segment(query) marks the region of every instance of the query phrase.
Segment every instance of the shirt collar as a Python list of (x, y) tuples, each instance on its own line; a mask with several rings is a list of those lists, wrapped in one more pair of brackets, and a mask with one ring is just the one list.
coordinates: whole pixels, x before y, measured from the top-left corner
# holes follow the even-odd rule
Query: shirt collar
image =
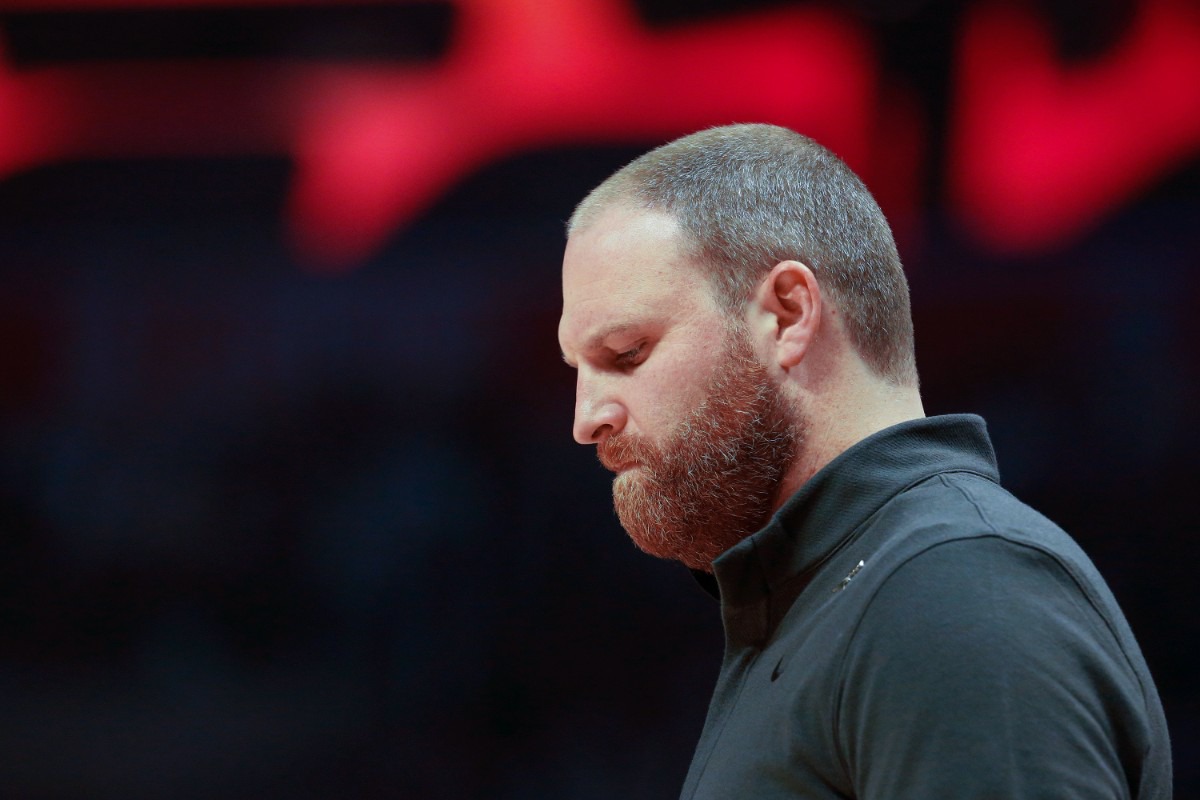
[[(782, 597), (788, 607), (807, 582), (796, 578), (810, 576), (882, 506), (901, 491), (936, 474), (955, 471), (975, 473), (996, 482), (1000, 481), (994, 453), (983, 418), (972, 415), (948, 415), (908, 421), (882, 430), (853, 445), (826, 465), (789, 498), (764, 528), (733, 546), (713, 562), (713, 579), (700, 581), (710, 591), (718, 587), (728, 633), (731, 622), (754, 629), (744, 631), (751, 640), (766, 639), (786, 608), (777, 608)], [(770, 600), (764, 614), (750, 611), (749, 606), (761, 606), (764, 599)]]

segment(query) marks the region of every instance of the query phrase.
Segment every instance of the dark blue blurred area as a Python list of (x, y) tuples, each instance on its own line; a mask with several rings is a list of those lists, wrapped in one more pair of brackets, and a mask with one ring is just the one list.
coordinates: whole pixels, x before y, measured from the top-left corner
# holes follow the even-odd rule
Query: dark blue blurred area
[[(23, 798), (665, 798), (677, 795), (707, 704), (723, 646), (716, 607), (684, 569), (637, 553), (613, 517), (606, 473), (570, 436), (574, 381), (556, 345), (563, 221), (588, 188), (656, 141), (620, 147), (566, 147), (505, 158), (470, 176), (358, 270), (335, 276), (303, 271), (283, 244), (279, 223), (291, 166), (281, 158), (112, 159), (45, 166), (0, 181), (0, 795)], [(1164, 700), (1176, 752), (1177, 797), (1200, 796), (1200, 696), (1195, 685), (1198, 439), (1194, 418), (1200, 406), (1200, 169), (1194, 162), (1074, 242), (1040, 255), (1000, 258), (977, 244), (932, 202), (902, 244), (911, 285), (926, 411), (978, 413), (989, 421), (1006, 486), (1074, 534), (1107, 577), (1140, 640)]]
[[(636, 554), (615, 523), (600, 465), (569, 438), (574, 379), (557, 354), (558, 271), (566, 197), (631, 154), (575, 152), (536, 155), (498, 165), (453, 194), (370, 265), (346, 277), (314, 277), (295, 268), (279, 243), (277, 205), (285, 167), (267, 161), (84, 164), (41, 171), (0, 185), (4, 215), (4, 265), (5, 364), (0, 669), (2, 778), (23, 797), (353, 796), (478, 797), (600, 796), (641, 786), (653, 796), (674, 792), (703, 713), (720, 646), (718, 619), (688, 573)], [(528, 193), (529, 174), (560, 174), (570, 188)]]

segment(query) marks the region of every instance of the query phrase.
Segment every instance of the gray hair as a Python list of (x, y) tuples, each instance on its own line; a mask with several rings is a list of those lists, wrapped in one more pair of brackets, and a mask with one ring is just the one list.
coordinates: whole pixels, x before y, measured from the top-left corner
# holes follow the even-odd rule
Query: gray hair
[(670, 214), (679, 224), (697, 261), (705, 267), (718, 302), (730, 315), (740, 310), (775, 263), (797, 259), (810, 267), (831, 304), (842, 312), (849, 338), (862, 359), (877, 374), (898, 385), (916, 385), (917, 378), (908, 287), (890, 227), (873, 197), (859, 178), (839, 158), (813, 140), (785, 128), (760, 123), (711, 128), (686, 136), (646, 153), (608, 178), (579, 204), (568, 223), (568, 233), (585, 226), (611, 204), (625, 204)]

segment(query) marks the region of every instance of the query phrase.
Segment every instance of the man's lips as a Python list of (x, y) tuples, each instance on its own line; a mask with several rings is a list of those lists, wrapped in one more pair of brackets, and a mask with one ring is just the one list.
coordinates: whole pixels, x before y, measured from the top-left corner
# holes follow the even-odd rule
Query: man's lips
[(635, 467), (638, 466), (637, 462), (631, 460), (629, 461), (615, 462), (601, 454), (599, 459), (604, 467), (610, 471), (618, 475)]
[(618, 475), (640, 466), (640, 462), (637, 443), (631, 440), (623, 439), (606, 440), (598, 444), (597, 451), (598, 458), (603, 466), (610, 471)]
[(602, 450), (598, 454), (601, 464), (607, 469), (615, 474), (619, 475), (637, 466), (637, 462), (633, 460), (615, 461), (608, 457)]

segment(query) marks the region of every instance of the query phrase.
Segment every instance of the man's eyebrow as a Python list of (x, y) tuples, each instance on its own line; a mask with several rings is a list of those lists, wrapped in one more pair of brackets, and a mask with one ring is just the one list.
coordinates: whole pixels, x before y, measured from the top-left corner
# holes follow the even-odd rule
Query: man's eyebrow
[[(618, 336), (640, 328), (644, 325), (641, 321), (624, 321), (608, 324), (589, 336), (582, 347), (580, 352), (589, 352), (599, 349), (604, 341), (614, 336)], [(562, 355), (564, 362), (570, 366), (575, 367), (563, 351)]]

